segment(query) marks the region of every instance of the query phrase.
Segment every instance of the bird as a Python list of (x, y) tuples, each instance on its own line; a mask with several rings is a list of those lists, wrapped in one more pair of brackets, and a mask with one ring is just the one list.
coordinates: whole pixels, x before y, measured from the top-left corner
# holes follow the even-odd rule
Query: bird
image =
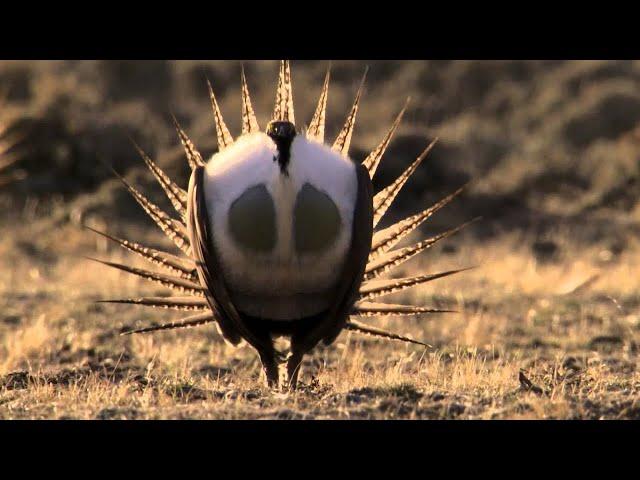
[(175, 245), (179, 255), (91, 229), (160, 268), (160, 272), (102, 260), (96, 261), (169, 288), (178, 295), (100, 301), (192, 312), (180, 321), (121, 331), (125, 335), (214, 324), (224, 340), (233, 345), (249, 344), (259, 355), (267, 386), (272, 389), (296, 389), (302, 359), (321, 342), (330, 346), (343, 330), (429, 347), (427, 343), (366, 324), (362, 318), (443, 313), (450, 310), (407, 304), (379, 303), (381, 297), (467, 270), (461, 269), (402, 278), (382, 279), (390, 271), (465, 227), (468, 223), (400, 249), (395, 246), (464, 190), (463, 186), (433, 205), (383, 229), (378, 226), (397, 195), (436, 144), (432, 140), (395, 181), (375, 194), (372, 180), (407, 108), (408, 99), (380, 143), (361, 163), (354, 160), (348, 154), (365, 82), (366, 70), (342, 129), (333, 143), (325, 143), (325, 124), (331, 69), (327, 69), (317, 106), (310, 123), (303, 129), (295, 121), (290, 61), (281, 60), (275, 102), (271, 120), (262, 131), (252, 106), (244, 67), (241, 72), (242, 132), (235, 140), (227, 127), (211, 85), (207, 81), (219, 150), (206, 162), (175, 118), (174, 124), (191, 171), (188, 189), (181, 188), (136, 144), (138, 152), (166, 194), (177, 214), (177, 218), (161, 209), (114, 170), (130, 194)]

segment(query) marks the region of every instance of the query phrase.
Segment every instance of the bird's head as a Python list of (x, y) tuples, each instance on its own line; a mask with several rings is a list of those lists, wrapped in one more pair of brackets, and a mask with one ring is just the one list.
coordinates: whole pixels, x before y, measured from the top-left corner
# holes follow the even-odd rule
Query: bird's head
[(290, 153), (291, 145), (296, 135), (296, 129), (294, 124), (288, 121), (282, 121), (278, 120), (269, 123), (266, 130), (266, 134), (272, 139), (276, 146), (278, 151), (278, 155), (274, 157), (274, 161), (278, 162), (282, 173), (286, 176), (288, 175), (287, 169), (290, 159)]

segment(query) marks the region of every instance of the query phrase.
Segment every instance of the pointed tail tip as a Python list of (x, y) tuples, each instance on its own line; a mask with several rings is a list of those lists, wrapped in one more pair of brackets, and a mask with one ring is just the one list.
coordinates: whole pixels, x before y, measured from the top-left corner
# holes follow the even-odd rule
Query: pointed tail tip
[(479, 265), (474, 265), (466, 267), (440, 272), (441, 273), (431, 274), (437, 276), (437, 278), (443, 278), (443, 277), (452, 275), (476, 269), (480, 267)]
[(411, 101), (411, 96), (408, 96), (405, 101), (401, 109), (397, 115), (395, 120), (394, 122), (394, 126), (399, 125), (407, 110)]
[(482, 266), (480, 265), (473, 265), (468, 267), (467, 267), (452, 271), (452, 274), (455, 274), (478, 269)]
[(217, 100), (213, 89), (210, 80), (206, 77), (205, 77), (211, 102), (213, 102), (212, 103), (215, 109), (217, 106)]
[(432, 345), (401, 335), (368, 325), (362, 324), (360, 322), (348, 321), (346, 327), (347, 329), (376, 337), (382, 338), (393, 341), (400, 341), (406, 343), (410, 343), (423, 346), (423, 347), (433, 349)]
[(358, 104), (361, 97), (365, 88), (364, 89), (365, 86), (369, 68), (370, 67), (366, 66), (362, 77), (357, 91), (356, 98), (354, 104)]
[(130, 303), (135, 300), (133, 299), (103, 299), (99, 300), (95, 300), (94, 303), (99, 303), (118, 304), (126, 304)]
[(476, 182), (479, 181), (475, 178), (471, 178), (468, 180), (457, 189), (455, 193), (457, 194), (463, 191), (468, 191), (471, 186), (478, 183)]
[(115, 265), (119, 265), (106, 260), (103, 260), (88, 256), (84, 255), (80, 255), (81, 258), (107, 266), (118, 268), (120, 268)]
[(85, 255), (80, 255), (80, 258), (83, 258), (84, 260), (96, 263), (107, 266), (111, 266), (109, 264), (109, 262), (92, 257)]
[(427, 146), (419, 156), (415, 163), (418, 163), (425, 159), (437, 143), (439, 141), (439, 137), (435, 137)]
[(142, 149), (139, 145), (134, 139), (132, 135), (128, 132), (127, 131), (126, 136), (129, 141), (134, 147), (138, 152), (138, 153), (142, 155), (144, 153)]
[(134, 334), (145, 333), (152, 331), (156, 328), (158, 327), (158, 325), (154, 325), (150, 327), (139, 328), (123, 327), (120, 329), (119, 336), (129, 336)]
[(481, 216), (477, 216), (461, 224), (445, 233), (456, 233), (482, 220), (484, 218)]
[(98, 161), (100, 163), (106, 168), (116, 175), (117, 177), (121, 178), (120, 174), (116, 171), (112, 164), (107, 163), (104, 159), (98, 156), (96, 158)]
[(175, 116), (174, 112), (170, 112), (170, 116), (171, 116), (173, 122), (176, 129), (181, 130), (181, 128), (176, 116)]

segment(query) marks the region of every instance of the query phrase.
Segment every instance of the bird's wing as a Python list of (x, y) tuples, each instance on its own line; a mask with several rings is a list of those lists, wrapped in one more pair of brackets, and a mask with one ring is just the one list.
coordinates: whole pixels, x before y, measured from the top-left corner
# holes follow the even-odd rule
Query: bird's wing
[(221, 266), (213, 246), (213, 232), (210, 227), (208, 214), (204, 196), (204, 167), (196, 167), (192, 173), (189, 186), (187, 212), (188, 232), (191, 242), (193, 254), (200, 283), (205, 287), (205, 296), (218, 321), (223, 337), (236, 346), (243, 338), (256, 348), (261, 347), (268, 348), (268, 345), (263, 345), (264, 341), (259, 339), (248, 330), (244, 324), (240, 315), (230, 297), (227, 288), (221, 275)]
[(321, 339), (327, 345), (332, 343), (346, 325), (354, 303), (358, 298), (359, 289), (362, 282), (371, 246), (373, 231), (373, 188), (368, 171), (363, 165), (356, 164), (357, 184), (357, 195), (353, 218), (351, 247), (347, 255), (346, 261), (341, 273), (334, 300), (326, 316), (317, 327), (308, 333), (302, 341), (304, 348), (312, 349)]

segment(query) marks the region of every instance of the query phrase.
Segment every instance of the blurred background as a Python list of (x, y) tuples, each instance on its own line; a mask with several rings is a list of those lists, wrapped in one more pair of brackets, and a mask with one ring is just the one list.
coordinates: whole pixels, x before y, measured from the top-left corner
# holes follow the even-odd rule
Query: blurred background
[[(389, 183), (436, 135), (441, 140), (403, 193), (394, 212), (416, 210), (470, 180), (474, 180), (464, 199), (456, 202), (428, 228), (482, 215), (484, 219), (470, 230), (478, 237), (493, 237), (519, 230), (529, 234), (533, 251), (545, 256), (563, 254), (546, 237), (560, 225), (571, 230), (571, 242), (579, 246), (603, 241), (613, 256), (620, 253), (640, 221), (638, 172), (640, 165), (640, 61), (340, 61), (333, 62), (328, 114), (328, 138), (337, 133), (348, 111), (365, 66), (371, 67), (352, 145), (352, 156), (361, 160), (379, 141), (408, 96), (412, 97), (408, 113), (382, 164), (376, 187)], [(166, 171), (186, 185), (188, 170), (169, 115), (173, 112), (204, 155), (214, 153), (216, 144), (205, 78), (211, 80), (232, 134), (240, 131), (240, 61), (4, 61), (0, 63), (0, 88), (3, 93), (2, 116), (8, 135), (24, 140), (11, 150), (22, 157), (8, 169), (0, 195), (0, 215), (5, 235), (26, 212), (34, 220), (55, 213), (56, 222), (80, 222), (88, 216), (138, 222), (139, 212), (113, 180), (104, 163), (136, 177), (142, 183), (152, 182), (128, 137), (139, 143)], [(292, 65), (297, 119), (310, 121), (328, 62), (296, 61)], [(273, 104), (278, 65), (275, 61), (244, 62), (255, 109), (263, 126), (268, 121)]]

